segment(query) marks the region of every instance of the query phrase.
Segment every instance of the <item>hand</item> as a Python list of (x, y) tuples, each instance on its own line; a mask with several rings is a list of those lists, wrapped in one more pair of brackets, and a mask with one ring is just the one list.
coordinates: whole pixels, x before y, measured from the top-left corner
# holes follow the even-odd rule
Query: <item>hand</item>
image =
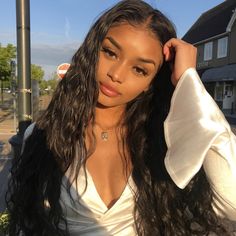
[(168, 41), (165, 44), (163, 48), (164, 59), (169, 62), (171, 63), (171, 67), (172, 71), (171, 80), (174, 86), (176, 86), (181, 76), (188, 68), (193, 67), (195, 68), (196, 66), (197, 48), (192, 45), (182, 40), (174, 38), (173, 38)]

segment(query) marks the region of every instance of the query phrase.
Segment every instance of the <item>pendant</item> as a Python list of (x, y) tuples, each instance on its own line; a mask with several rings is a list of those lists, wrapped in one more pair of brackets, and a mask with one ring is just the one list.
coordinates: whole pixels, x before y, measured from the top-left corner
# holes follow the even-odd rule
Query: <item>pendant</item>
[(103, 141), (107, 141), (108, 139), (108, 132), (104, 131), (102, 131), (101, 134), (101, 138)]

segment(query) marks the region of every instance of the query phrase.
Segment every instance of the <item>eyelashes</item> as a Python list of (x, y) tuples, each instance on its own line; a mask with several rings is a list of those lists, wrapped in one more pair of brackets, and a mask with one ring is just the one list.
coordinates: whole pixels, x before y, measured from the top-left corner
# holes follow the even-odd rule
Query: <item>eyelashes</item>
[(106, 47), (102, 47), (102, 51), (106, 54), (105, 55), (111, 58), (117, 58), (117, 56), (115, 52), (114, 52), (110, 49)]
[(134, 67), (135, 72), (139, 75), (147, 76), (148, 74), (146, 70), (142, 68), (135, 66), (137, 67)]
[[(117, 53), (110, 49), (110, 48), (103, 46), (101, 49), (101, 50), (105, 55), (108, 59), (112, 59), (113, 60), (118, 58), (118, 57)], [(148, 76), (149, 73), (148, 72), (146, 69), (139, 66), (133, 66), (133, 70), (136, 75), (145, 77)]]

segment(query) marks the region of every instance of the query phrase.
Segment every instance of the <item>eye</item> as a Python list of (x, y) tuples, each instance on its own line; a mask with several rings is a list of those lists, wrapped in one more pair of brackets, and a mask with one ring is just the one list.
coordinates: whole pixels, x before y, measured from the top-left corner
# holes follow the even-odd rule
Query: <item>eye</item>
[(144, 69), (140, 67), (136, 67), (138, 66), (134, 67), (135, 72), (139, 75), (144, 76), (148, 75), (148, 72)]
[(117, 57), (116, 53), (111, 50), (111, 49), (104, 47), (102, 47), (102, 51), (106, 54), (105, 55), (111, 58), (115, 58), (114, 59)]

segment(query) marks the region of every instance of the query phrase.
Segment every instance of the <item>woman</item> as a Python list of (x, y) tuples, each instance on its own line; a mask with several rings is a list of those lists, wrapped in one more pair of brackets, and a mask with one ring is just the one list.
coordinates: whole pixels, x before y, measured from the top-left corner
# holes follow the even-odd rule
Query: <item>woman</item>
[[(176, 38), (175, 30), (169, 20), (161, 13), (144, 2), (137, 0), (126, 0), (119, 3), (102, 15), (92, 27), (83, 43), (73, 57), (70, 69), (58, 86), (47, 110), (37, 122), (28, 128), (25, 137), (25, 143), (21, 158), (13, 165), (9, 193), (8, 208), (11, 214), (10, 235), (16, 235), (20, 232), (24, 235), (182, 235), (206, 235), (211, 232), (221, 235), (229, 235), (223, 224), (223, 218), (236, 219), (235, 182), (235, 138), (223, 116), (202, 85), (195, 70), (196, 58), (196, 48)], [(214, 173), (224, 167), (222, 173)]]

